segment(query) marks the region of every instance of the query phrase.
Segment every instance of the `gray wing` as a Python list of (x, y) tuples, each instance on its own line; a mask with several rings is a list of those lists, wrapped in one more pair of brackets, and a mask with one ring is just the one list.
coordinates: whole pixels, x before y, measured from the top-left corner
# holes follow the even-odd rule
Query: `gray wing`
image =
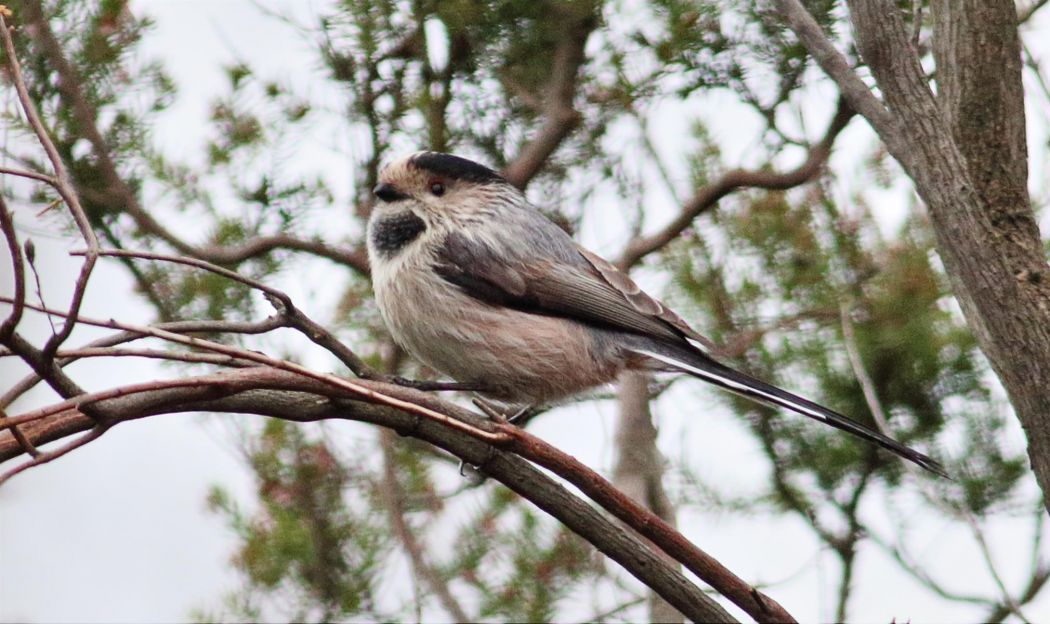
[(450, 233), (440, 250), (435, 270), (439, 275), (471, 296), (490, 304), (505, 306), (532, 313), (569, 318), (600, 327), (616, 329), (678, 341), (688, 337), (705, 344), (709, 343), (662, 303), (646, 294), (624, 273), (598, 256), (578, 246), (565, 235), (565, 243), (573, 250), (567, 253), (545, 254), (533, 248), (531, 255), (511, 256), (496, 253), (487, 244), (460, 233)]

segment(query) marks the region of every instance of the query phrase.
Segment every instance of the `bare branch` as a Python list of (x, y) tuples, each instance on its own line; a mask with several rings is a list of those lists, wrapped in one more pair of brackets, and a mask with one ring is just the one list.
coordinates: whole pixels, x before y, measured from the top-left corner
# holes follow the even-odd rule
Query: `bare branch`
[(57, 189), (58, 184), (57, 179), (51, 176), (32, 171), (26, 170), (14, 169), (0, 166), (0, 174), (11, 175), (30, 179), (46, 183)]
[(833, 79), (852, 108), (866, 118), (883, 140), (889, 143), (888, 136), (899, 136), (899, 123), (880, 100), (874, 96), (869, 87), (860, 79), (844, 56), (834, 46), (826, 36), (800, 0), (774, 0), (778, 12), (828, 76)]
[[(284, 292), (269, 286), (257, 280), (243, 276), (236, 272), (196, 258), (130, 250), (100, 250), (99, 255), (106, 256), (134, 258), (169, 262), (203, 269), (256, 289), (264, 293), (280, 314), (286, 318), (287, 325), (299, 331), (313, 342), (326, 349), (334, 355), (356, 375), (363, 378), (374, 378), (378, 376), (354, 353), (344, 345), (329, 331), (308, 317), (296, 307), (290, 297)], [(72, 255), (78, 255), (83, 252), (73, 251)]]
[[(327, 374), (319, 373), (300, 365), (271, 357), (261, 353), (172, 332), (155, 327), (124, 323), (112, 319), (105, 321), (88, 319), (80, 317), (79, 322), (100, 327), (123, 330), (163, 339), (172, 342), (219, 353), (294, 373), (316, 380), (353, 393), (358, 393), (362, 398), (414, 413), (421, 417), (445, 422), (448, 426), (489, 441), (498, 443), (508, 441), (510, 435), (505, 431), (480, 429), (450, 418), (446, 415), (394, 396), (377, 393), (358, 383)], [(0, 296), (0, 302), (8, 299)]]
[(278, 234), (253, 238), (235, 246), (223, 247), (214, 245), (200, 246), (189, 245), (174, 237), (169, 238), (147, 229), (151, 233), (156, 234), (182, 253), (218, 264), (227, 265), (236, 265), (274, 250), (283, 249), (306, 252), (355, 269), (358, 273), (367, 276), (370, 272), (367, 256), (363, 250), (334, 246), (319, 240), (310, 240), (298, 238), (287, 234)]
[[(84, 393), (78, 384), (65, 374), (53, 357), (45, 357), (44, 353), (27, 341), (17, 332), (13, 332), (6, 341), (7, 347), (29, 365), (32, 370), (63, 398), (67, 398)], [(10, 302), (9, 298), (3, 297), (0, 301), (5, 302)], [(90, 409), (84, 412), (89, 415), (94, 414)], [(31, 304), (27, 303), (26, 308), (35, 308)]]
[[(24, 245), (25, 256), (33, 275), (37, 299), (41, 306), (45, 306), (43, 291), (39, 272), (35, 263), (35, 245), (31, 239), (27, 238)], [(52, 313), (47, 313), (46, 317), (51, 329), (52, 334), (57, 334)]]
[[(261, 334), (286, 325), (282, 316), (273, 316), (258, 323), (230, 321), (176, 321), (154, 325), (158, 328), (178, 333), (222, 333)], [(41, 379), (40, 375), (30, 374), (21, 380), (0, 397), (0, 408), (5, 408), (20, 396), (36, 385)], [(142, 334), (135, 332), (122, 332), (110, 336), (104, 337), (87, 344), (83, 348), (99, 348), (110, 347), (145, 338)], [(70, 355), (57, 361), (57, 366), (63, 367), (77, 360), (78, 356)], [(50, 314), (60, 314), (32, 304), (26, 304), (27, 308)], [(86, 324), (93, 324), (89, 318)], [(86, 322), (82, 316), (80, 322)], [(0, 301), (6, 301), (3, 297)]]
[(619, 491), (600, 475), (574, 458), (544, 443), (524, 430), (514, 431), (513, 441), (508, 448), (567, 480), (604, 508), (648, 539), (759, 622), (795, 622), (794, 618), (779, 604), (737, 576), (715, 559), (691, 543), (666, 522)]
[(96, 425), (89, 433), (85, 434), (54, 450), (37, 454), (31, 460), (9, 470), (0, 475), (0, 487), (5, 482), (14, 476), (30, 468), (44, 464), (59, 458), (80, 447), (99, 438), (106, 430), (103, 426)]
[(75, 397), (12, 417), (8, 417), (0, 423), (0, 429), (13, 427), (38, 421), (72, 410), (81, 411), (84, 406), (94, 403), (141, 393), (173, 388), (190, 387), (199, 387), (203, 383), (197, 378), (152, 381), (139, 384), (128, 385), (97, 392), (80, 394)]
[[(40, 455), (40, 451), (33, 444), (24, 434), (18, 426), (12, 426), (9, 428), (13, 437), (19, 444), (24, 452), (32, 457), (36, 457)], [(9, 418), (3, 408), (0, 408), (0, 429)]]
[(845, 100), (840, 100), (836, 111), (822, 139), (810, 148), (803, 163), (793, 170), (782, 173), (764, 170), (731, 170), (716, 180), (700, 189), (690, 198), (671, 222), (652, 235), (632, 239), (616, 262), (619, 269), (626, 270), (636, 264), (647, 255), (661, 249), (688, 228), (698, 216), (714, 206), (724, 197), (737, 190), (744, 188), (758, 188), (772, 190), (786, 190), (813, 180), (819, 174), (828, 158), (833, 144), (838, 135), (846, 126), (855, 113)]
[(17, 57), (11, 33), (2, 15), (0, 15), (0, 35), (3, 39), (13, 80), (20, 103), (29, 123), (46, 153), (55, 172), (55, 187), (72, 214), (80, 232), (88, 247), (88, 252), (76, 281), (69, 309), (68, 317), (61, 330), (50, 338), (42, 351), (46, 360), (52, 358), (55, 350), (69, 337), (76, 323), (75, 319), (82, 303), (85, 290), (96, 260), (95, 253), (99, 247), (97, 239), (86, 214), (81, 205), (66, 168), (57, 149), (43, 124), (28, 92)]
[[(286, 294), (259, 281), (242, 275), (236, 272), (196, 258), (141, 251), (121, 249), (100, 249), (96, 253), (101, 256), (134, 258), (167, 262), (200, 268), (216, 274), (236, 282), (249, 286), (277, 299), (287, 308), (294, 308), (291, 298)], [(85, 255), (85, 251), (72, 251), (70, 255)]]
[[(96, 406), (106, 414), (107, 425), (157, 414), (190, 411), (252, 413), (303, 422), (332, 418), (354, 419), (384, 426), (439, 446), (483, 470), (558, 519), (649, 586), (694, 621), (734, 622), (732, 617), (642, 543), (614, 525), (598, 511), (585, 504), (527, 462), (447, 424), (418, 418), (416, 414), (358, 399), (362, 395), (287, 371), (263, 367), (194, 378), (196, 385), (139, 392), (102, 401)], [(38, 443), (56, 440), (92, 428), (92, 421), (76, 413), (64, 412), (34, 425), (29, 432)], [(476, 428), (486, 425), (466, 410), (436, 400), (425, 394), (378, 382), (360, 382), (375, 394), (398, 393), (421, 406), (445, 410), (455, 419), (470, 423)], [(0, 436), (0, 462), (17, 454), (17, 449)], [(536, 439), (532, 444), (546, 445)], [(560, 453), (551, 447), (548, 453)]]
[(317, 345), (327, 350), (337, 358), (352, 372), (360, 378), (371, 379), (376, 379), (381, 377), (370, 367), (328, 330), (308, 317), (296, 307), (283, 310), (288, 325), (301, 333)]
[(179, 351), (168, 351), (153, 349), (103, 347), (93, 348), (61, 349), (55, 354), (59, 359), (67, 360), (106, 357), (133, 357), (157, 359), (190, 363), (201, 363), (232, 367), (245, 367), (258, 366), (258, 364), (228, 355)]

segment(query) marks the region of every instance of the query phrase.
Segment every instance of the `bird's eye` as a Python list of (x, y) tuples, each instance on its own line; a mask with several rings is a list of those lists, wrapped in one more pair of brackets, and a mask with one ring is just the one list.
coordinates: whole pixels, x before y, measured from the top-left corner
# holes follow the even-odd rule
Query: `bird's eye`
[(446, 191), (446, 186), (442, 181), (438, 180), (434, 180), (430, 182), (429, 188), (431, 193), (436, 196), (442, 196)]

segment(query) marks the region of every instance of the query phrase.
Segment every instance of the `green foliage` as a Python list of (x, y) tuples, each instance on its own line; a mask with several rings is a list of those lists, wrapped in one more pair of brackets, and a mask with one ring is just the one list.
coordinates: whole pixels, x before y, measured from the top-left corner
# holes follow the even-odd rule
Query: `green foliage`
[[(892, 242), (884, 241), (869, 213), (856, 213), (846, 219), (829, 198), (811, 195), (802, 201), (789, 201), (783, 194), (755, 192), (719, 212), (715, 219), (741, 260), (730, 275), (714, 260), (709, 246), (695, 239), (675, 247), (676, 289), (702, 309), (722, 341), (742, 333), (753, 338), (744, 365), (758, 376), (802, 392), (873, 427), (877, 426), (848, 355), (842, 317), (845, 307), (857, 351), (896, 439), (919, 448), (939, 449), (943, 435), (962, 427), (963, 448), (954, 445), (946, 469), (958, 479), (940, 488), (947, 504), (979, 514), (1014, 505), (1026, 462), (1019, 449), (1004, 449), (1000, 434), (1010, 416), (1001, 401), (992, 397), (987, 386), (988, 368), (949, 293), (945, 278), (931, 262), (932, 237), (923, 219), (910, 218)], [(901, 461), (830, 429), (732, 397), (734, 408), (745, 416), (775, 468), (766, 501), (775, 508), (810, 516), (830, 493), (847, 523), (856, 515), (856, 499), (877, 475), (895, 484), (901, 480)]]
[[(283, 421), (269, 420), (260, 434), (245, 439), (245, 456), (255, 475), (258, 510), (246, 513), (223, 488), (212, 489), (208, 506), (226, 520), (242, 542), (231, 562), (243, 577), (245, 587), (228, 595), (222, 612), (197, 613), (197, 620), (269, 620), (326, 621), (365, 618), (375, 620), (401, 620), (415, 608), (408, 600), (390, 610), (390, 595), (403, 581), (388, 578), (381, 572), (396, 564), (398, 546), (384, 497), (396, 494), (409, 529), (423, 537), (428, 526), (462, 516), (455, 508), (450, 519), (445, 499), (438, 492), (432, 464), (416, 445), (395, 445), (392, 459), (397, 471), (394, 485), (384, 481), (382, 468), (369, 465), (365, 445), (341, 454), (321, 439), (312, 439), (302, 428)], [(444, 549), (427, 550), (432, 566), (443, 581), (463, 588), (477, 602), (479, 618), (526, 621), (555, 621), (560, 603), (580, 586), (604, 577), (606, 573), (588, 544), (504, 489), (489, 485), (473, 496), (476, 513), (461, 524), (444, 561), (433, 556)]]
[(545, 622), (558, 620), (559, 606), (582, 584), (591, 582), (607, 574), (596, 558), (591, 546), (562, 527), (557, 527), (546, 517), (539, 514), (515, 495), (501, 489), (490, 492), (485, 503), (471, 521), (463, 526), (456, 537), (457, 551), (450, 567), (479, 594), (478, 618), (488, 620)]
[[(365, 616), (371, 619), (387, 619), (374, 605), (380, 569), (390, 548), (392, 538), (380, 509), (344, 499), (347, 488), (366, 491), (373, 486), (369, 479), (341, 463), (324, 442), (308, 440), (302, 429), (278, 420), (269, 420), (260, 436), (250, 441), (245, 453), (257, 479), (256, 488), (260, 509), (251, 515), (243, 512), (222, 489), (214, 489), (208, 501), (212, 509), (224, 516), (243, 541), (232, 563), (244, 576), (248, 587), (266, 594), (280, 594), (290, 598), (283, 616), (296, 621), (327, 621)], [(265, 599), (255, 599), (256, 591), (244, 592), (249, 601), (227, 600), (228, 605), (237, 607), (228, 616), (234, 619), (253, 619), (267, 614)]]

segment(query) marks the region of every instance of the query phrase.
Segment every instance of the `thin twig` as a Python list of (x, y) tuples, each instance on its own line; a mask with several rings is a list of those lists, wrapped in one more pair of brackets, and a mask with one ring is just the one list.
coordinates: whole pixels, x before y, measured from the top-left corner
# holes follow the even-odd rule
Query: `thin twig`
[(0, 475), (0, 485), (16, 475), (30, 468), (44, 464), (59, 458), (80, 447), (98, 438), (107, 430), (97, 424), (90, 432), (75, 439), (63, 446), (52, 451), (44, 452), (38, 454), (29, 461), (22, 464)]
[(73, 216), (78, 228), (89, 249), (76, 280), (67, 317), (61, 329), (48, 340), (43, 349), (45, 359), (53, 358), (54, 352), (67, 339), (74, 329), (89, 279), (96, 261), (99, 244), (86, 213), (81, 205), (66, 168), (59, 153), (42, 122), (27, 89), (16, 53), (11, 31), (0, 13), (0, 34), (3, 38), (13, 81), (23, 110), (29, 123), (46, 153), (55, 173), (55, 187)]
[[(356, 383), (329, 374), (319, 373), (298, 364), (270, 357), (261, 353), (197, 338), (181, 335), (154, 327), (123, 323), (115, 320), (101, 321), (88, 319), (81, 317), (80, 322), (85, 324), (134, 332), (194, 347), (253, 361), (310, 378), (350, 392), (364, 399), (396, 408), (443, 424), (477, 438), (495, 443), (504, 443), (510, 439), (510, 435), (499, 427), (495, 432), (481, 429), (420, 405), (378, 392)], [(7, 297), (0, 297), (0, 301), (7, 301)]]
[[(159, 328), (179, 333), (231, 333), (251, 335), (265, 333), (284, 326), (284, 317), (275, 315), (259, 322), (219, 321), (204, 320), (200, 321), (175, 321), (155, 325)], [(0, 408), (6, 407), (37, 384), (41, 379), (40, 375), (30, 374), (21, 380), (0, 397)], [(82, 348), (97, 348), (110, 347), (146, 338), (137, 332), (123, 332), (118, 334), (104, 337), (87, 344)], [(59, 367), (63, 367), (77, 360), (77, 357), (60, 358), (56, 363)], [(49, 314), (48, 310), (32, 304), (26, 304), (29, 309)]]
[(314, 343), (330, 352), (352, 372), (358, 377), (368, 379), (377, 379), (381, 377), (333, 334), (328, 330), (311, 319), (296, 307), (278, 311), (283, 313), (289, 326), (298, 331)]
[[(46, 307), (46, 303), (44, 299), (40, 274), (35, 263), (35, 246), (32, 239), (26, 239), (25, 248), (26, 258), (34, 278), (35, 290), (36, 295), (41, 307)], [(52, 335), (58, 334), (51, 313), (49, 312), (46, 317), (51, 329)], [(27, 304), (24, 305), (31, 307)]]
[(18, 242), (13, 220), (2, 195), (0, 195), (0, 228), (9, 248), (14, 279), (14, 294), (11, 313), (0, 326), (0, 344), (4, 344), (20, 322), (25, 304), (25, 273), (21, 247)]
[(86, 393), (40, 408), (15, 416), (9, 417), (0, 423), (0, 430), (41, 420), (69, 410), (75, 410), (80, 411), (83, 406), (98, 402), (132, 395), (149, 391), (186, 387), (196, 387), (200, 385), (200, 381), (194, 378), (153, 381), (118, 387), (96, 392)]
[[(18, 325), (22, 317), (25, 306), (25, 273), (21, 247), (18, 243), (17, 236), (12, 215), (9, 211), (1, 193), (0, 195), (0, 225), (11, 256), (12, 270), (15, 283), (14, 299), (11, 312), (0, 326), (0, 344), (7, 344)], [(26, 452), (34, 458), (41, 454), (17, 426), (11, 428), (12, 434)], [(6, 419), (6, 415), (0, 406), (0, 420)]]
[(49, 184), (53, 187), (57, 188), (58, 183), (55, 177), (31, 171), (11, 168), (0, 166), (0, 174), (11, 175), (31, 179)]
[[(100, 256), (131, 258), (175, 263), (202, 269), (256, 289), (265, 294), (268, 300), (287, 321), (287, 326), (297, 330), (313, 342), (324, 348), (334, 355), (356, 375), (363, 378), (373, 378), (377, 375), (351, 350), (344, 345), (329, 331), (312, 320), (296, 307), (289, 295), (260, 281), (246, 277), (234, 271), (198, 258), (132, 250), (105, 249), (98, 252)], [(72, 251), (71, 255), (82, 255), (84, 251)]]
[(192, 363), (202, 363), (222, 366), (239, 367), (257, 366), (258, 364), (232, 356), (217, 354), (189, 352), (183, 351), (167, 351), (156, 349), (101, 347), (89, 348), (61, 349), (56, 353), (57, 358), (68, 359), (76, 359), (106, 357), (135, 357)]
[[(280, 300), (282, 304), (289, 308), (294, 308), (291, 298), (283, 292), (254, 279), (242, 275), (229, 269), (196, 258), (143, 251), (120, 249), (100, 249), (95, 252), (100, 256), (134, 258), (167, 262), (200, 268), (256, 289)], [(74, 256), (83, 256), (89, 252), (82, 250), (74, 250), (69, 253)]]
[[(17, 425), (9, 427), (14, 437), (21, 447), (24, 452), (32, 457), (38, 456), (40, 452), (36, 447), (24, 434)], [(3, 408), (0, 408), (0, 429), (6, 427), (6, 423), (9, 418)]]

